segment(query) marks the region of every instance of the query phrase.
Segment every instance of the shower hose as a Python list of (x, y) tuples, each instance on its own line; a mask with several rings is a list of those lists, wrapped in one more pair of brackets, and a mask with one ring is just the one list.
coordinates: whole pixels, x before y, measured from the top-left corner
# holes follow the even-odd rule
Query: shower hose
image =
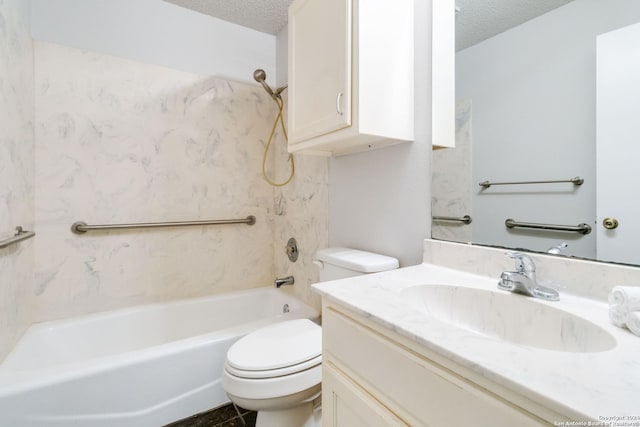
[(268, 177), (266, 171), (266, 162), (269, 149), (274, 137), (278, 123), (280, 123), (283, 133), (285, 144), (288, 144), (288, 137), (283, 117), (283, 109), (284, 101), (278, 96), (273, 98), (278, 107), (278, 113), (273, 124), (264, 152), (262, 162), (262, 174), (265, 180), (271, 185), (277, 187), (281, 187), (287, 185), (293, 178), (295, 170), (294, 160), (292, 154), (289, 152), (289, 159), (291, 166), (291, 171), (287, 180), (280, 183), (275, 182)]

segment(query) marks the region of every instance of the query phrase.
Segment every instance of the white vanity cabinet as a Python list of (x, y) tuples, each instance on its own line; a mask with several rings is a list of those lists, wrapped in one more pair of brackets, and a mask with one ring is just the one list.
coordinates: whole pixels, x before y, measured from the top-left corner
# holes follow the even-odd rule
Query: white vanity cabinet
[(350, 153), (413, 140), (414, 132), (414, 31), (413, 0), (294, 0), (289, 9), (288, 48), (288, 114), (289, 152), (336, 155)]
[[(531, 411), (509, 401), (487, 388), (476, 384), (451, 369), (433, 361), (407, 339), (387, 330), (381, 331), (379, 326), (341, 306), (324, 301), (323, 306), (323, 386), (322, 398), (323, 416), (323, 427), (394, 426), (398, 425), (442, 427), (471, 426), (477, 427), (514, 426), (537, 426), (554, 425)], [(545, 419), (563, 420), (567, 419), (547, 413), (542, 410)]]

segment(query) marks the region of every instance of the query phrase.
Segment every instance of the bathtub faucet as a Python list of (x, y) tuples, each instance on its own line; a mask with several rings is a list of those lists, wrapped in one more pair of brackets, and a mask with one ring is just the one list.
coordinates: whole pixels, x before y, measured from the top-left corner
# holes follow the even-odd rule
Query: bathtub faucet
[(280, 278), (276, 278), (274, 282), (274, 286), (279, 289), (281, 286), (292, 285), (294, 284), (294, 277), (292, 276), (286, 276), (288, 277)]

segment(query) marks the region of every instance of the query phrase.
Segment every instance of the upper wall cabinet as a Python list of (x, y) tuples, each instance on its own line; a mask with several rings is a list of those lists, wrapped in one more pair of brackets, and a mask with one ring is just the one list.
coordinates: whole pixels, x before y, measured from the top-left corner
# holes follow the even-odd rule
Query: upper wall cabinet
[(414, 31), (413, 0), (295, 0), (289, 8), (288, 63), (289, 93), (288, 98), (289, 152), (340, 155), (414, 140)]

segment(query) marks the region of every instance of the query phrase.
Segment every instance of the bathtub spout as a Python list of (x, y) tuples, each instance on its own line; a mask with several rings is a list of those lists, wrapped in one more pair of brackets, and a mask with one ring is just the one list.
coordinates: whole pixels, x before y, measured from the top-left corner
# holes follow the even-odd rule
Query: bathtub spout
[(288, 277), (280, 278), (276, 278), (274, 282), (274, 286), (279, 289), (281, 286), (292, 285), (294, 284), (294, 277), (292, 276), (286, 276)]

